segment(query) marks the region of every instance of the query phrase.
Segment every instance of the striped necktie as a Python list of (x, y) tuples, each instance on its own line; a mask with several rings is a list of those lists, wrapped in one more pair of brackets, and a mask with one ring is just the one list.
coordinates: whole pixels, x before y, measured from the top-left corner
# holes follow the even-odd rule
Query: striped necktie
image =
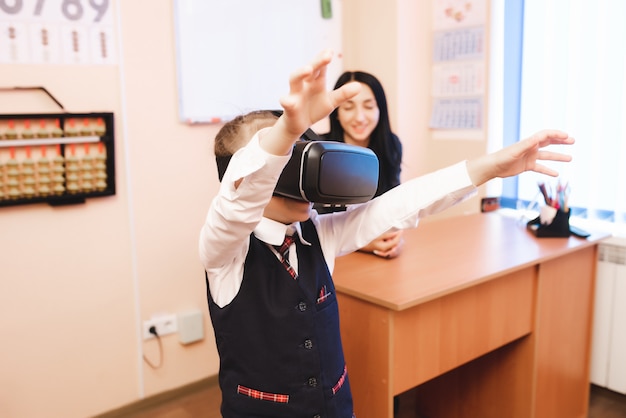
[(281, 262), (285, 268), (290, 274), (294, 279), (297, 279), (297, 274), (293, 267), (289, 264), (289, 252), (290, 246), (294, 243), (295, 239), (295, 234), (292, 236), (286, 235), (283, 243), (280, 247), (278, 246), (274, 246), (278, 252), (281, 258)]

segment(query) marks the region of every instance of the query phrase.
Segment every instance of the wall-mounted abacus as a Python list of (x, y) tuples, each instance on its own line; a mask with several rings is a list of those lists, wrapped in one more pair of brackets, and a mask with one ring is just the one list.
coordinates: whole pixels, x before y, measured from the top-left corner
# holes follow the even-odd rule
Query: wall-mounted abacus
[(84, 203), (86, 198), (115, 195), (114, 131), (113, 113), (48, 113), (46, 114), (30, 114), (0, 115), (0, 207), (45, 202), (54, 206), (75, 203)]

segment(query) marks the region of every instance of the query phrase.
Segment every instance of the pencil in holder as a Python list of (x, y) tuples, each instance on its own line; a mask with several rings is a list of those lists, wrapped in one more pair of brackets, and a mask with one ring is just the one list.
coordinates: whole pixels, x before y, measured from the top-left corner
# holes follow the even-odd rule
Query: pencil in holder
[(527, 223), (527, 228), (537, 237), (569, 237), (571, 233), (569, 221), (570, 215), (570, 210), (565, 211), (548, 206), (541, 207), (540, 215)]

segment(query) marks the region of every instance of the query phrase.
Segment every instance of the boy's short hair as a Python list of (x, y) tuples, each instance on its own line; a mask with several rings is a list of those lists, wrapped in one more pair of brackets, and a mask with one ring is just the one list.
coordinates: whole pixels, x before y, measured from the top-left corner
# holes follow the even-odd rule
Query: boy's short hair
[(216, 159), (219, 181), (221, 182), (232, 155), (238, 150), (246, 145), (257, 131), (266, 127), (273, 126), (278, 118), (275, 112), (268, 110), (260, 110), (241, 115), (228, 122), (220, 129), (215, 138), (214, 151)]

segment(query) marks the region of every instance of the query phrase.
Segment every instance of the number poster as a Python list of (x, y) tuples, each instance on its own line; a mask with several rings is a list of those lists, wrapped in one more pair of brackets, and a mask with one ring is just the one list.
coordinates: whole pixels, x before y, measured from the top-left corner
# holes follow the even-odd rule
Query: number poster
[(0, 64), (22, 64), (109, 65), (116, 64), (116, 58), (114, 34), (114, 14), (110, 0), (0, 0)]

